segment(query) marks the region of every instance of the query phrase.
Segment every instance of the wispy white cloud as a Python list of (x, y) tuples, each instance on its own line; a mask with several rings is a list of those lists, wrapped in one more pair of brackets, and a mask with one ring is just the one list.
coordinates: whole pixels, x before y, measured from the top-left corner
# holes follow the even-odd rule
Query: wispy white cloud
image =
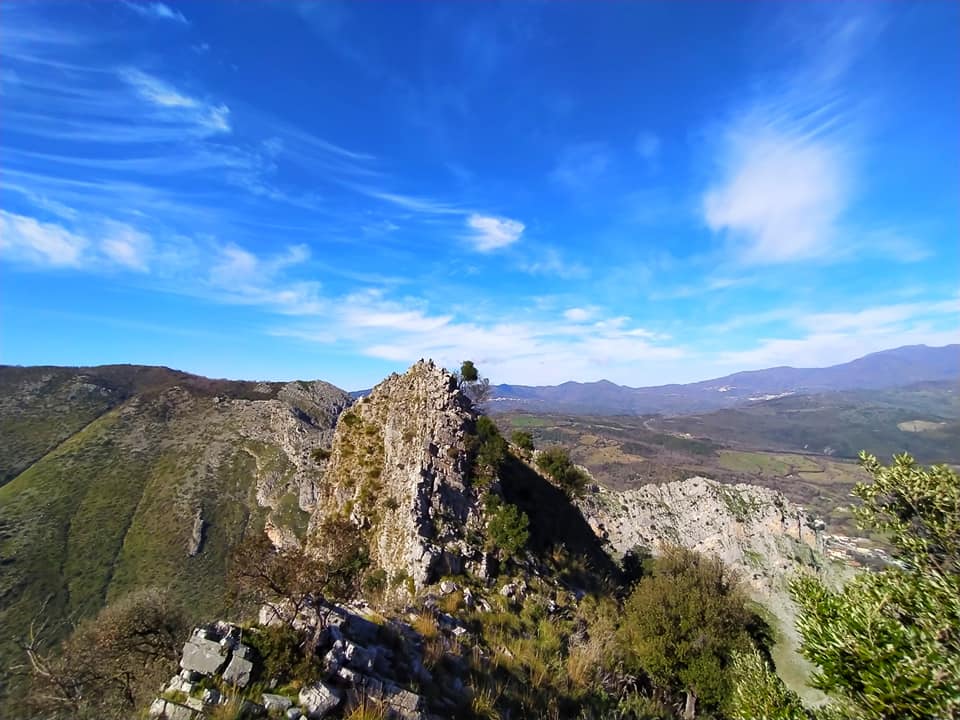
[(566, 259), (555, 247), (528, 248), (528, 259), (518, 265), (518, 270), (532, 275), (551, 276), (569, 280), (585, 278), (590, 274), (587, 267), (580, 263)]
[(754, 265), (773, 264), (844, 256), (848, 228), (842, 228), (844, 213), (851, 206), (856, 188), (856, 162), (861, 143), (856, 101), (845, 89), (846, 72), (867, 41), (858, 20), (839, 13), (833, 21), (803, 31), (814, 35), (798, 45), (806, 54), (791, 73), (771, 79), (764, 86), (776, 89), (753, 97), (730, 118), (720, 133), (716, 176), (702, 198), (702, 215), (709, 229), (725, 237), (734, 256), (741, 262)]
[[(783, 365), (818, 367), (845, 362), (870, 353), (910, 344), (940, 346), (957, 342), (957, 329), (960, 325), (960, 297), (924, 303), (906, 303), (876, 306), (845, 312), (794, 313), (788, 310), (781, 314), (781, 326), (797, 328), (794, 332), (783, 332), (788, 337), (767, 337), (756, 343), (755, 347), (718, 354), (717, 363), (720, 368), (743, 370)], [(772, 311), (754, 319), (761, 321), (774, 317)]]
[(106, 232), (100, 243), (100, 248), (103, 254), (113, 263), (138, 272), (145, 272), (149, 269), (148, 265), (153, 246), (152, 239), (146, 234), (125, 223), (109, 222), (105, 228)]
[(463, 210), (449, 204), (431, 199), (387, 191), (379, 188), (353, 183), (343, 183), (348, 187), (366, 196), (383, 201), (414, 212), (436, 215), (457, 215), (464, 214)]
[(517, 382), (538, 384), (563, 381), (573, 377), (597, 380), (605, 377), (620, 382), (637, 382), (638, 373), (649, 370), (659, 379), (674, 360), (688, 356), (688, 351), (680, 346), (665, 344), (666, 336), (632, 325), (626, 317), (610, 318), (587, 324), (543, 317), (508, 320), (502, 317), (459, 319), (449, 314), (432, 314), (422, 302), (412, 299), (400, 302), (385, 299), (378, 291), (351, 295), (332, 305), (321, 325), (311, 321), (275, 328), (274, 334), (313, 342), (347, 344), (368, 357), (400, 363), (409, 363), (421, 357), (430, 357), (447, 367), (454, 367), (465, 357), (473, 358), (491, 377)]
[(876, 306), (857, 311), (816, 313), (798, 317), (796, 321), (800, 326), (812, 331), (823, 332), (861, 332), (873, 329), (896, 329), (906, 323), (917, 323), (952, 316), (960, 318), (960, 297), (928, 303), (905, 303)]
[(510, 218), (472, 214), (467, 217), (467, 225), (473, 232), (467, 237), (475, 250), (482, 252), (487, 252), (509, 246), (516, 242), (521, 236), (526, 226), (521, 222)]
[(581, 323), (588, 321), (596, 315), (596, 308), (591, 308), (574, 307), (566, 310), (563, 315), (568, 321)]
[(638, 135), (635, 141), (634, 148), (638, 156), (649, 164), (653, 164), (657, 159), (659, 155), (661, 147), (661, 140), (657, 135), (649, 131), (641, 131)]
[(5, 259), (27, 263), (33, 265), (55, 267), (78, 267), (82, 264), (85, 252), (91, 243), (87, 238), (68, 230), (59, 224), (41, 222), (33, 218), (9, 212), (5, 210), (0, 210), (0, 248)]
[(224, 104), (215, 104), (200, 101), (177, 90), (169, 84), (138, 69), (129, 68), (121, 71), (121, 77), (146, 101), (159, 108), (181, 111), (181, 117), (196, 124), (201, 129), (211, 133), (228, 133), (232, 130), (229, 121), (229, 108)]
[(179, 11), (162, 2), (152, 2), (132, 0), (124, 0), (123, 5), (132, 11), (144, 17), (159, 20), (170, 21), (185, 25), (189, 24), (187, 18)]
[(730, 233), (742, 260), (753, 264), (778, 263), (820, 257), (831, 252), (837, 237), (837, 222), (847, 201), (849, 190), (848, 170), (841, 149), (827, 140), (811, 138), (774, 128), (743, 128), (730, 137), (730, 159), (722, 179), (704, 198), (704, 217), (713, 231)]
[[(320, 294), (320, 282), (286, 278), (285, 270), (300, 265), (310, 258), (309, 249), (303, 245), (291, 245), (281, 253), (271, 256), (263, 256), (232, 243), (213, 245), (209, 250), (212, 254), (205, 289), (201, 289), (202, 294), (217, 302), (232, 304), (256, 305), (288, 315), (314, 315), (324, 311), (327, 307), (326, 301)], [(188, 292), (189, 288), (180, 288)]]

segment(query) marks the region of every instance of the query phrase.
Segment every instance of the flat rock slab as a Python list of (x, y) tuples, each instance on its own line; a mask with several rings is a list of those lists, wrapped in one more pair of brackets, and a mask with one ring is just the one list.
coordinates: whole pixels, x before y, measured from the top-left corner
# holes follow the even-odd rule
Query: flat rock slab
[(318, 720), (325, 717), (337, 707), (341, 699), (341, 694), (339, 690), (322, 682), (319, 682), (301, 689), (299, 695), (299, 704), (306, 708), (308, 717), (312, 720)]
[(212, 675), (218, 673), (227, 661), (227, 655), (221, 654), (223, 650), (218, 642), (194, 635), (184, 646), (183, 653), (180, 664), (183, 669), (195, 671), (205, 675)]
[(262, 697), (262, 703), (268, 712), (271, 711), (285, 711), (293, 705), (293, 702), (290, 698), (280, 695), (264, 693)]
[(247, 659), (234, 655), (221, 676), (227, 684), (240, 688), (246, 687), (250, 680), (253, 667), (253, 663)]
[(194, 711), (188, 707), (160, 698), (157, 698), (152, 704), (148, 712), (148, 716), (152, 718), (158, 718), (161, 720), (193, 720), (194, 716)]

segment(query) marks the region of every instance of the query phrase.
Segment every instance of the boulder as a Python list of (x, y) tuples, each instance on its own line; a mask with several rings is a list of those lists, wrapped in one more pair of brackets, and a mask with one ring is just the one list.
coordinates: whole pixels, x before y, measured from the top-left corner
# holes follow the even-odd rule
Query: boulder
[(235, 654), (223, 672), (222, 677), (227, 684), (240, 688), (244, 688), (249, 683), (253, 667), (252, 662)]
[(315, 720), (326, 717), (341, 701), (341, 691), (323, 682), (318, 682), (301, 689), (298, 698), (299, 704), (305, 708), (310, 719)]
[(361, 671), (366, 671), (371, 669), (375, 661), (375, 653), (363, 647), (348, 641), (344, 651), (344, 658), (348, 666)]
[(204, 675), (212, 675), (220, 672), (227, 660), (226, 656), (222, 654), (222, 650), (218, 642), (204, 638), (194, 634), (184, 646), (180, 666), (185, 670), (192, 670)]
[(301, 710), (297, 707), (291, 707), (286, 711), (285, 715), (288, 720), (300, 720), (303, 714)]
[(247, 719), (264, 717), (263, 716), (267, 714), (265, 708), (261, 705), (248, 700), (243, 700), (238, 715), (239, 718)]
[(451, 594), (457, 590), (457, 585), (453, 581), (445, 580), (440, 583), (440, 590), (442, 594), (447, 595)]
[(262, 696), (262, 703), (266, 710), (269, 712), (277, 711), (284, 712), (291, 708), (293, 704), (293, 702), (290, 698), (280, 695), (264, 693)]
[(194, 716), (194, 711), (189, 707), (172, 702), (166, 701), (162, 717), (166, 720), (193, 720)]
[(389, 703), (403, 713), (410, 715), (418, 714), (422, 708), (423, 700), (421, 696), (410, 691), (401, 689), (389, 697)]

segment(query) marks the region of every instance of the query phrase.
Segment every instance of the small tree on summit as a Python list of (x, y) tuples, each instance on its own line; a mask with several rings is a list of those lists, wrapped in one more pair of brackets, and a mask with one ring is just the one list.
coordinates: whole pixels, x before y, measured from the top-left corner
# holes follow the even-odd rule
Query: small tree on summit
[(489, 398), (491, 391), (489, 379), (481, 376), (473, 361), (468, 360), (462, 362), (458, 375), (461, 389), (466, 396), (476, 405), (482, 404)]
[(479, 374), (472, 360), (466, 360), (461, 364), (460, 375), (460, 381), (470, 383), (479, 381)]

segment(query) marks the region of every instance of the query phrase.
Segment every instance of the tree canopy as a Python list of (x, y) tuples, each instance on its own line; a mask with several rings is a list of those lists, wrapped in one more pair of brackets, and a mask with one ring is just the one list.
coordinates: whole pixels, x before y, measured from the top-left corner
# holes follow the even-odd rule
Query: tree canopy
[(490, 382), (488, 378), (481, 376), (473, 361), (466, 360), (462, 362), (458, 375), (461, 389), (466, 396), (476, 405), (483, 403), (489, 398), (491, 391)]
[(330, 518), (320, 524), (312, 537), (309, 553), (298, 547), (277, 548), (264, 533), (253, 534), (234, 549), (230, 569), (230, 586), (234, 599), (240, 603), (271, 604), (279, 616), (292, 621), (300, 611), (308, 608), (317, 609), (321, 600), (347, 602), (356, 598), (362, 589), (363, 574), (369, 563), (368, 552), (358, 529), (345, 518)]
[(885, 467), (872, 456), (861, 452), (861, 462), (874, 481), (857, 485), (853, 493), (863, 501), (855, 511), (860, 526), (886, 532), (899, 564), (879, 572), (859, 574), (839, 591), (830, 590), (818, 579), (807, 575), (796, 580), (791, 587), (800, 609), (798, 628), (802, 639), (801, 652), (818, 667), (812, 684), (835, 697), (849, 716), (869, 720), (960, 718), (960, 479), (954, 471), (943, 465), (925, 469), (906, 454), (895, 456), (892, 465)]
[(642, 577), (625, 603), (621, 635), (629, 661), (639, 670), (647, 674), (655, 684), (670, 692), (680, 692), (686, 695), (685, 717), (693, 718), (699, 702), (716, 709), (724, 703), (730, 691), (729, 667), (735, 652), (749, 649), (750, 641), (747, 629), (752, 618), (735, 574), (719, 558), (703, 556), (684, 547), (669, 548), (654, 562), (653, 575)]
[(560, 446), (555, 446), (544, 449), (536, 457), (536, 466), (545, 473), (571, 497), (581, 496), (586, 486), (588, 477), (571, 460), (566, 449)]
[(684, 547), (669, 548), (655, 563), (653, 574), (642, 578), (637, 584), (624, 605), (624, 621), (621, 632), (627, 655), (637, 669), (646, 673), (655, 684), (671, 692), (680, 692), (686, 695), (685, 717), (695, 717), (698, 701), (715, 709), (723, 704), (730, 690), (728, 668), (736, 651), (748, 649), (751, 642), (747, 630), (751, 617), (736, 574), (717, 558), (705, 556)]
[(104, 608), (96, 617), (83, 621), (57, 651), (44, 651), (44, 635), (47, 628), (44, 606), (40, 607), (36, 618), (21, 644), (27, 655), (32, 682), (28, 704), (43, 717), (53, 720), (101, 720), (130, 717), (151, 696), (176, 662), (188, 627), (184, 610), (176, 604), (169, 593), (160, 589), (146, 588), (132, 592)]
[(460, 377), (463, 382), (476, 382), (479, 378), (479, 373), (472, 360), (466, 360), (462, 362), (460, 370)]

